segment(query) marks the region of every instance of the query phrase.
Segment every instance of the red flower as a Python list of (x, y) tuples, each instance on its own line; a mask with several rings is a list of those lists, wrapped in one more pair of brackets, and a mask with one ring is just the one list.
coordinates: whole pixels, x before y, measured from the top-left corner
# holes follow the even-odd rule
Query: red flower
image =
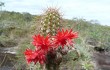
[(23, 53), (25, 54), (25, 58), (26, 58), (28, 64), (32, 62), (34, 62), (36, 64), (38, 61), (40, 64), (44, 64), (45, 60), (45, 52), (41, 50), (37, 50), (33, 51), (29, 49), (28, 49)]
[(26, 49), (26, 51), (24, 52), (26, 60), (27, 60), (27, 63), (29, 63), (33, 61), (33, 58), (34, 60), (36, 56), (35, 52), (30, 49)]
[(41, 65), (45, 63), (46, 59), (45, 55), (46, 57), (46, 55), (44, 51), (42, 50), (38, 50), (34, 52), (38, 54), (34, 60), (32, 61), (36, 64), (38, 61)]
[(49, 36), (44, 37), (40, 35), (36, 35), (34, 36), (33, 37), (33, 42), (32, 42), (34, 46), (36, 46), (37, 49), (41, 49), (45, 51), (48, 51), (50, 49), (48, 48), (52, 46), (51, 42), (49, 38)]
[(63, 28), (62, 31), (58, 31), (58, 33), (56, 35), (55, 37), (54, 35), (55, 41), (54, 40), (55, 44), (59, 46), (59, 45), (63, 46), (61, 47), (64, 48), (64, 45), (70, 44), (70, 45), (74, 42), (71, 40), (78, 37), (78, 33), (76, 32), (72, 32), (72, 30), (68, 31), (70, 30), (63, 31), (65, 30)]

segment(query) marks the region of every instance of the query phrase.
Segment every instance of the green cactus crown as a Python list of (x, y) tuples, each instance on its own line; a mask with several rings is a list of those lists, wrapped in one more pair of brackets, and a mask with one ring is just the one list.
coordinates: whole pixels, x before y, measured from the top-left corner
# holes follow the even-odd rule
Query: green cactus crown
[(43, 15), (41, 21), (41, 29), (40, 27), (41, 31), (41, 34), (46, 35), (46, 34), (55, 35), (58, 28), (59, 29), (61, 26), (61, 18), (62, 20), (60, 13), (59, 14), (58, 9), (52, 8), (48, 8)]

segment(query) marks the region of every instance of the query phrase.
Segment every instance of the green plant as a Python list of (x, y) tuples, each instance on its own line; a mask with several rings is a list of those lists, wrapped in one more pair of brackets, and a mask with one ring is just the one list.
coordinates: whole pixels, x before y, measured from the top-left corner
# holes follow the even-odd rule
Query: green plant
[(41, 16), (44, 18), (41, 22), (43, 30), (41, 29), (42, 36), (41, 34), (35, 35), (33, 36), (33, 40), (32, 44), (35, 46), (35, 50), (27, 49), (26, 50), (24, 53), (27, 61), (29, 63), (34, 62), (36, 64), (38, 62), (42, 65), (40, 66), (45, 65), (47, 70), (59, 70), (60, 66), (61, 61), (62, 63), (62, 59), (63, 55), (65, 55), (70, 51), (68, 50), (72, 50), (73, 47), (74, 49), (73, 44), (74, 42), (71, 40), (76, 38), (78, 37), (78, 33), (77, 32), (73, 32), (72, 29), (70, 30), (59, 29), (60, 27), (60, 25), (59, 24), (61, 19), (59, 18), (61, 18), (57, 10), (53, 8), (51, 8), (47, 9), (47, 10), (44, 15), (46, 16)]
[(61, 18), (62, 20), (60, 13), (59, 14), (58, 9), (50, 8), (48, 8), (44, 13), (42, 17), (41, 24), (41, 33), (44, 35), (48, 34), (55, 35), (57, 30), (61, 27)]

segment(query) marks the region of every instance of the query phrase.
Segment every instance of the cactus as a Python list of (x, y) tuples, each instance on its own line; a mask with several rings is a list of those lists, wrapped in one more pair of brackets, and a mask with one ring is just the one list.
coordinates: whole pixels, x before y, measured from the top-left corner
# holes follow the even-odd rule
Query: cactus
[[(40, 33), (45, 36), (48, 34), (53, 35), (57, 34), (56, 33), (56, 30), (57, 32), (59, 28), (60, 29), (62, 25), (61, 24), (61, 19), (62, 19), (60, 14), (58, 10), (59, 9), (53, 8), (48, 8), (44, 13), (41, 20), (41, 26), (40, 30), (41, 28)], [(50, 52), (48, 52), (47, 57), (47, 61), (46, 66), (47, 70), (58, 70), (59, 68), (59, 64), (61, 63), (61, 59), (60, 61), (56, 63), (55, 61), (57, 60), (56, 57), (57, 59), (56, 55), (57, 57), (57, 53), (56, 50), (54, 55), (55, 57), (54, 58), (50, 56), (53, 54)]]
[[(48, 8), (43, 14), (41, 17), (41, 22), (40, 20), (41, 25), (40, 30), (40, 34), (41, 34), (44, 36), (39, 37), (40, 38), (44, 39), (44, 37), (45, 35), (45, 37), (48, 36), (49, 33), (49, 36), (53, 36), (49, 38), (50, 41), (50, 38), (52, 42), (49, 43), (48, 41), (49, 45), (50, 43), (54, 48), (50, 47), (50, 48), (46, 54), (45, 53), (46, 58), (45, 61), (45, 65), (43, 66), (45, 66), (47, 70), (59, 70), (60, 68), (60, 63), (62, 62), (63, 56), (64, 55), (66, 55), (68, 51), (66, 51), (70, 49), (63, 48), (60, 46), (57, 48), (55, 48), (56, 44), (54, 44), (55, 43), (54, 39), (58, 37), (54, 37), (57, 35), (59, 36), (61, 34), (62, 36), (63, 33), (66, 34), (67, 37), (71, 37), (69, 36), (74, 37), (76, 36), (76, 33), (72, 33), (71, 29), (70, 31), (66, 30), (66, 33), (62, 28), (61, 21), (62, 19), (60, 14), (58, 10), (59, 9), (53, 8)], [(33, 45), (35, 45), (37, 41), (36, 40), (39, 40), (41, 39), (37, 39), (39, 38), (37, 37), (33, 43), (35, 44)], [(66, 40), (65, 39), (66, 38), (63, 39), (60, 41), (64, 40), (65, 40), (65, 41), (62, 42), (64, 43), (65, 42), (66, 45)], [(55, 32), (60, 30), (60, 29), (61, 27), (61, 32), (57, 33), (59, 32)], [(45, 40), (46, 41), (48, 38), (45, 39)], [(45, 43), (42, 44), (45, 45)], [(55, 46), (53, 46), (53, 43), (54, 45)], [(62, 37), (64, 37), (63, 35)]]
[(59, 29), (61, 27), (61, 23), (60, 25), (61, 21), (61, 16), (59, 12), (58, 13), (58, 9), (53, 8), (49, 8), (44, 12), (41, 22), (41, 34), (45, 35), (44, 36), (48, 34), (52, 35), (56, 35), (55, 34), (58, 28)]

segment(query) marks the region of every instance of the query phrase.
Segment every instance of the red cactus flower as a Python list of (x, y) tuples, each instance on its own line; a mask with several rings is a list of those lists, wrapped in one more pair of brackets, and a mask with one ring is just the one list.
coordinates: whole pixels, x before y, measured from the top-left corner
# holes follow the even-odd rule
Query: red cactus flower
[(35, 52), (30, 49), (26, 49), (26, 51), (24, 53), (25, 57), (27, 61), (27, 63), (29, 63), (33, 61), (33, 58), (34, 60), (36, 56)]
[(33, 37), (33, 42), (32, 42), (34, 46), (36, 46), (37, 49), (41, 49), (45, 51), (48, 51), (50, 49), (48, 48), (52, 46), (51, 42), (49, 38), (49, 36), (44, 37), (40, 35), (36, 35), (34, 36)]
[(44, 64), (45, 60), (45, 54), (43, 50), (37, 50), (33, 51), (29, 49), (26, 49), (25, 53), (24, 51), (25, 57), (26, 59), (28, 64), (32, 62), (34, 62), (36, 64), (38, 61), (40, 64)]
[(69, 30), (64, 31), (64, 29), (60, 30), (62, 31), (58, 31), (58, 33), (56, 35), (55, 37), (54, 35), (55, 41), (54, 40), (55, 44), (59, 45), (57, 46), (61, 45), (62, 47), (63, 49), (64, 47), (64, 45), (70, 44), (70, 45), (74, 42), (71, 40), (78, 37), (78, 33), (76, 32), (72, 32), (72, 28), (69, 32)]
[(46, 59), (45, 55), (46, 57), (46, 55), (44, 51), (42, 50), (38, 50), (34, 52), (37, 54), (38, 54), (34, 60), (32, 61), (36, 64), (38, 61), (41, 65), (45, 63)]

